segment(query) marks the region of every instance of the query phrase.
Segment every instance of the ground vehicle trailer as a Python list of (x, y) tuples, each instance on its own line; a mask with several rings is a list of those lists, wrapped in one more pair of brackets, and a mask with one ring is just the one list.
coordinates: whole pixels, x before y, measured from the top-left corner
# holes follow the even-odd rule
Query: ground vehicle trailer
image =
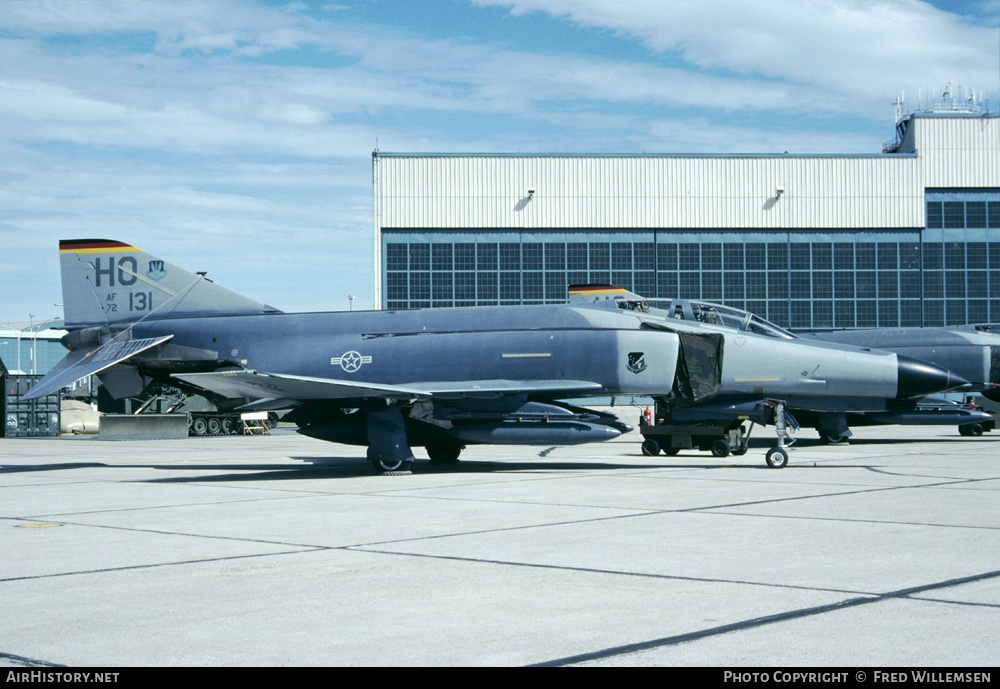
[(710, 423), (696, 424), (668, 424), (644, 426), (640, 427), (640, 431), (643, 436), (642, 451), (644, 455), (653, 456), (661, 451), (670, 456), (676, 455), (680, 450), (696, 448), (702, 451), (711, 451), (715, 457), (725, 457), (730, 454), (741, 455), (746, 453), (748, 437), (746, 426), (736, 420), (725, 426)]
[(779, 444), (767, 451), (766, 464), (773, 468), (783, 468), (788, 462), (787, 447), (794, 442), (792, 435), (800, 426), (795, 418), (786, 411), (783, 403), (766, 400), (709, 403), (688, 408), (672, 406), (665, 400), (657, 400), (654, 413), (645, 411), (640, 419), (640, 432), (644, 438), (642, 450), (649, 457), (661, 451), (674, 456), (682, 449), (697, 449), (710, 452), (717, 457), (725, 457), (730, 454), (741, 455), (746, 453), (750, 434), (754, 424), (774, 425)]

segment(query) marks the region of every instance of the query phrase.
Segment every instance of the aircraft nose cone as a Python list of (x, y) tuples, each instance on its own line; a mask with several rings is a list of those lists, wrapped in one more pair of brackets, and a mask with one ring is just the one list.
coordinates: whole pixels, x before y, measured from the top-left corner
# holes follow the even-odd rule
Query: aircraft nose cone
[(920, 397), (949, 390), (968, 384), (968, 381), (945, 368), (920, 360), (897, 354), (898, 366), (897, 389), (897, 398)]

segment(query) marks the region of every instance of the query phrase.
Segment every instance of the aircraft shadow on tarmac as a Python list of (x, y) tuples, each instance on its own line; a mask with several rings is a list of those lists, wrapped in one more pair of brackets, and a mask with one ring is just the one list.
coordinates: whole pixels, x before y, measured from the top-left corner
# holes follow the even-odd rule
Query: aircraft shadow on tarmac
[[(140, 482), (167, 483), (222, 482), (354, 478), (375, 476), (368, 462), (356, 456), (329, 456), (325, 457), (289, 457), (304, 464), (233, 464), (226, 463), (178, 464), (111, 464), (95, 462), (60, 462), (25, 465), (0, 465), (0, 474), (108, 468), (121, 469), (151, 469), (176, 472), (186, 475), (142, 480)], [(623, 456), (622, 461), (582, 462), (551, 460), (541, 453), (536, 461), (496, 462), (485, 460), (466, 460), (450, 463), (434, 463), (418, 459), (414, 466), (414, 474), (440, 474), (597, 471), (668, 469), (735, 469), (772, 470), (758, 461), (757, 451), (765, 451), (774, 444), (768, 439), (750, 439), (749, 446), (753, 453), (721, 462), (707, 453), (687, 449), (673, 458), (645, 458), (637, 453), (634, 462)], [(794, 445), (798, 448), (815, 448), (848, 449), (853, 446), (904, 445), (914, 443), (954, 443), (959, 437), (944, 436), (917, 440), (875, 438), (851, 439), (847, 445), (829, 446), (814, 438), (799, 439)], [(962, 444), (979, 445), (989, 442), (992, 437), (961, 437)], [(808, 468), (837, 468), (839, 464), (825, 463), (820, 467), (810, 464), (799, 465)], [(795, 450), (791, 449), (789, 468), (795, 468)]]
[(61, 462), (63, 463), (54, 463), (27, 465), (4, 465), (0, 464), (0, 474), (45, 471), (54, 471), (72, 469), (101, 468), (106, 468), (112, 466), (104, 463), (85, 462), (71, 463)]
[[(744, 457), (736, 463), (722, 463), (706, 454), (675, 457), (671, 460), (650, 461), (628, 462), (519, 461), (492, 462), (481, 460), (464, 460), (452, 463), (435, 463), (417, 460), (410, 474), (423, 475), (526, 473), (554, 473), (664, 469), (723, 469), (772, 470), (763, 463), (751, 462), (751, 458)], [(157, 466), (158, 470), (201, 471), (213, 472), (231, 470), (246, 473), (224, 473), (201, 476), (194, 475), (149, 479), (142, 482), (164, 483), (241, 482), (328, 479), (377, 478), (368, 463), (356, 458), (328, 457), (291, 457), (312, 465), (258, 465), (248, 466), (219, 464), (213, 465), (197, 465)], [(831, 464), (824, 468), (837, 468)], [(393, 476), (384, 476), (387, 481)]]
[[(183, 476), (149, 479), (143, 482), (166, 483), (207, 482), (225, 482), (286, 480), (343, 479), (379, 477), (372, 471), (370, 463), (355, 457), (292, 457), (291, 459), (308, 463), (301, 465), (237, 465), (217, 464), (193, 465), (189, 464), (170, 466), (159, 465), (155, 468), (183, 472), (201, 471), (212, 472), (224, 471), (228, 472), (201, 476), (188, 474)], [(683, 465), (672, 463), (591, 463), (544, 461), (505, 462), (467, 461), (448, 463), (435, 463), (417, 460), (411, 473), (416, 475), (437, 474), (486, 474), (490, 473), (600, 471), (669, 468), (683, 468)], [(697, 464), (690, 468), (710, 468), (704, 464)], [(386, 475), (387, 480), (394, 478)], [(227, 473), (233, 471), (242, 473)]]
[[(960, 442), (964, 443), (979, 443), (988, 442), (992, 439), (986, 435), (975, 437), (961, 437), (957, 433), (953, 436), (945, 436), (928, 438), (924, 437), (918, 438), (859, 438), (853, 437), (846, 443), (834, 445), (827, 444), (817, 438), (798, 438), (793, 446), (797, 448), (810, 447), (841, 447), (891, 445), (910, 445), (916, 443), (927, 444)], [(774, 445), (772, 440), (750, 439), (749, 448), (764, 450)]]
[[(137, 465), (90, 463), (62, 463), (6, 466), (0, 465), (0, 474), (103, 468), (112, 469), (153, 469), (166, 472), (176, 472), (183, 475), (149, 479), (139, 479), (137, 483), (191, 483), (280, 481), (376, 477), (368, 463), (355, 457), (291, 457), (309, 464), (232, 464), (222, 463), (158, 465), (141, 464)], [(686, 457), (681, 455), (669, 460), (651, 461), (623, 462), (523, 461), (514, 462), (464, 461), (449, 463), (435, 463), (417, 460), (412, 474), (425, 475), (515, 473), (521, 472), (552, 473), (665, 469), (770, 469), (763, 464), (749, 463), (747, 456), (737, 463), (721, 463), (707, 454), (691, 454)]]

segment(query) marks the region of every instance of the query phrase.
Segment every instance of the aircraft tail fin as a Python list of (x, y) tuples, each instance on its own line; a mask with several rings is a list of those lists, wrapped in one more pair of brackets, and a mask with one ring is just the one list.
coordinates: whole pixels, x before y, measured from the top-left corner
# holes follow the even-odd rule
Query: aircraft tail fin
[(569, 302), (592, 302), (624, 300), (629, 301), (644, 301), (645, 298), (630, 291), (616, 286), (603, 284), (576, 284), (568, 286)]
[(143, 319), (163, 319), (205, 315), (220, 315), (278, 313), (277, 309), (216, 284), (199, 274), (195, 274), (123, 242), (103, 239), (60, 240), (60, 255), (65, 323), (68, 328), (131, 322)]

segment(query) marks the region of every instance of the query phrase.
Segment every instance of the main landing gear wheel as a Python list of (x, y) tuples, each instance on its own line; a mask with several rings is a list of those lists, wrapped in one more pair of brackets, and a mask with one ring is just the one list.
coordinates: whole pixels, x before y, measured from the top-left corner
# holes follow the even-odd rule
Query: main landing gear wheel
[(655, 456), (659, 454), (660, 450), (660, 445), (655, 439), (647, 439), (642, 442), (641, 449), (644, 456)]
[(788, 462), (788, 454), (782, 447), (775, 447), (768, 451), (765, 458), (768, 466), (772, 468), (784, 468)]
[(982, 435), (984, 431), (983, 426), (977, 423), (970, 424), (959, 425), (959, 431), (961, 435), (966, 436), (978, 437)]
[(400, 459), (394, 460), (378, 458), (369, 447), (368, 458), (372, 464), (375, 471), (383, 475), (411, 475), (410, 468), (412, 464), (412, 460), (404, 460)]
[(424, 447), (431, 462), (436, 464), (451, 463), (457, 463), (464, 446), (458, 443), (433, 443)]

